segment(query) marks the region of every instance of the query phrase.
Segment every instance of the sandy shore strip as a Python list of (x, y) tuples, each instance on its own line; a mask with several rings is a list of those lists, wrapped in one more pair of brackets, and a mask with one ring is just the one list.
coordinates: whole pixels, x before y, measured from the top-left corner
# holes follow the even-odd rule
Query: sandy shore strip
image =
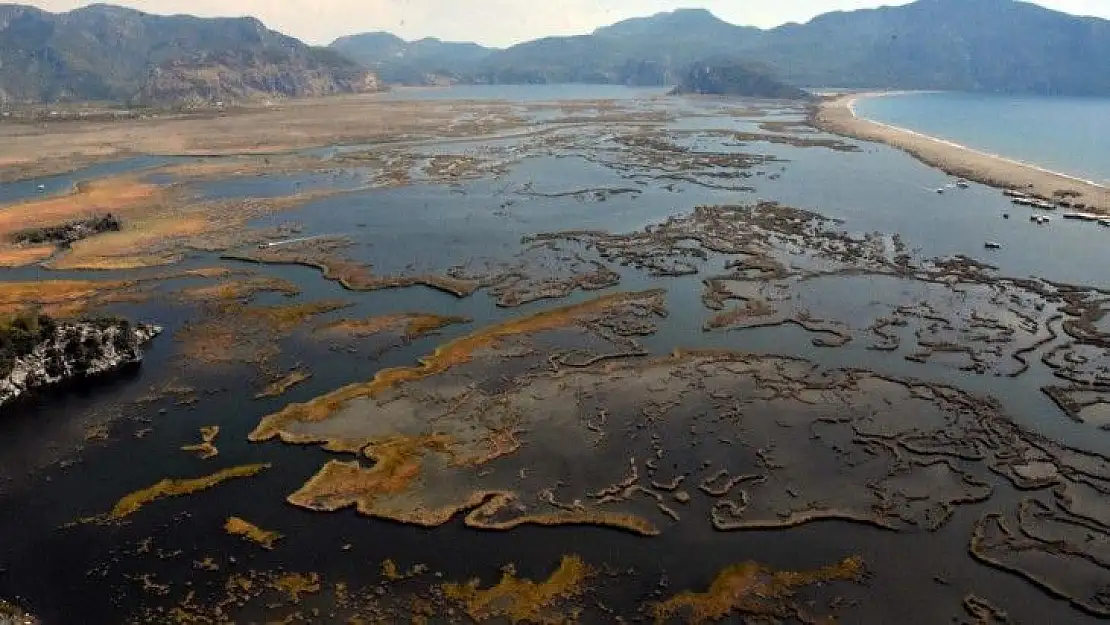
[(1075, 196), (1067, 199), (1074, 204), (1084, 204), (1087, 211), (1110, 214), (1110, 188), (1084, 179), (970, 148), (951, 141), (940, 139), (906, 129), (864, 119), (856, 116), (855, 105), (862, 98), (892, 95), (892, 92), (868, 92), (845, 95), (824, 100), (812, 116), (813, 123), (822, 130), (863, 140), (881, 142), (905, 151), (925, 163), (953, 175), (991, 186), (1018, 190), (1050, 200), (1058, 200), (1064, 194)]

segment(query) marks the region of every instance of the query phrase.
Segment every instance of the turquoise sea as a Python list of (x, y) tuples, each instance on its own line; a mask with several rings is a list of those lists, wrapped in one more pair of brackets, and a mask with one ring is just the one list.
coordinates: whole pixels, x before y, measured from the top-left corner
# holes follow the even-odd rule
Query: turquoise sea
[(855, 104), (858, 116), (956, 142), (969, 147), (1104, 184), (1110, 184), (1110, 98), (1019, 96), (949, 92), (903, 94), (862, 99)]

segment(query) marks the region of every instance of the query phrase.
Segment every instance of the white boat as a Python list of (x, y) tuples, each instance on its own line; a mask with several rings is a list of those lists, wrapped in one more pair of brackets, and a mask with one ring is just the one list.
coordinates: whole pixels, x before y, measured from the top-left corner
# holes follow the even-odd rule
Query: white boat
[(1007, 189), (1002, 192), (1005, 196), (1013, 198), (1025, 198), (1029, 197), (1027, 194), (1016, 190)]
[(942, 194), (946, 191), (945, 190), (942, 186), (941, 188), (937, 188), (936, 191), (937, 194)]
[(987, 249), (1001, 249), (1001, 244), (992, 241), (988, 241), (983, 245)]
[(1110, 227), (1110, 219), (1106, 218), (1098, 219), (1098, 223), (1103, 226)]
[(961, 180), (956, 182), (956, 187), (962, 189), (966, 189), (970, 186), (968, 182)]
[(1057, 205), (1051, 202), (1035, 198), (1027, 197), (1016, 197), (1011, 200), (1013, 204), (1022, 205), (1044, 210), (1057, 210)]

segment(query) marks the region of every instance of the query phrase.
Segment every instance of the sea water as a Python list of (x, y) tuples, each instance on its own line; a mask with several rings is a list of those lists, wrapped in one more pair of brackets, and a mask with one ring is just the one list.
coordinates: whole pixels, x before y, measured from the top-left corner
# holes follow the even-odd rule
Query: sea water
[(1110, 98), (1026, 96), (945, 92), (924, 92), (862, 98), (855, 105), (856, 114), (864, 118), (904, 128), (951, 141), (979, 150), (1039, 166), (1051, 170), (1110, 185)]

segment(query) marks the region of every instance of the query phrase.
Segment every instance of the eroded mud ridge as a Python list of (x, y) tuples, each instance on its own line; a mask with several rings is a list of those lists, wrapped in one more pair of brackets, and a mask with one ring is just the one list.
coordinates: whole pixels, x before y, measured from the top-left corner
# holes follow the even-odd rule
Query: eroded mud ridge
[[(382, 371), (374, 378), (266, 417), (250, 438), (316, 445), (352, 458), (330, 461), (287, 501), (318, 512), (353, 507), (366, 516), (424, 526), (439, 526), (460, 515), (469, 527), (506, 530), (526, 525), (596, 525), (653, 537), (693, 523), (720, 531), (783, 529), (833, 519), (899, 532), (933, 532), (945, 526), (959, 507), (1001, 504), (967, 534), (977, 560), (1022, 575), (1092, 614), (1106, 614), (1097, 582), (1109, 573), (1099, 555), (1105, 531), (1098, 495), (1110, 492), (1110, 460), (1055, 443), (1011, 422), (993, 401), (944, 385), (859, 370), (826, 368), (804, 359), (682, 349), (665, 358), (649, 357), (634, 337), (651, 335), (663, 310), (663, 292), (611, 295), (514, 319), (445, 344), (415, 366)], [(874, 352), (901, 351), (906, 360), (1007, 377), (1025, 375), (1039, 349), (1046, 364), (1060, 362), (1056, 375), (1078, 382), (1091, 358), (1063, 357), (1081, 348), (1099, 352), (1102, 297), (1097, 291), (1042, 281), (999, 278), (991, 268), (965, 258), (924, 260), (912, 256), (897, 237), (848, 235), (813, 213), (771, 204), (742, 207), (705, 207), (631, 235), (575, 232), (534, 236), (528, 249), (595, 259), (598, 267), (627, 264), (664, 277), (697, 274), (722, 262), (727, 272), (706, 279), (703, 302), (713, 313), (705, 328), (741, 329), (792, 322), (815, 334), (814, 344), (834, 348), (860, 339)], [(831, 307), (822, 302), (821, 282), (833, 280), (890, 281), (901, 286), (903, 297)], [(1036, 493), (1007, 525), (1008, 503), (1020, 492)], [(809, 307), (844, 315), (819, 319)]]
[(351, 245), (351, 241), (341, 237), (318, 238), (269, 247), (263, 246), (248, 252), (226, 255), (225, 258), (257, 263), (299, 265), (320, 269), (326, 279), (337, 281), (347, 289), (354, 291), (368, 291), (416, 286), (425, 286), (443, 291), (459, 297), (470, 295), (481, 286), (480, 282), (455, 279), (449, 276), (431, 275), (405, 276), (380, 276), (373, 273), (371, 266), (353, 260), (342, 251)]
[[(658, 292), (596, 300), (479, 331), (440, 348), (417, 367), (382, 372), (374, 380), (267, 417), (251, 437), (317, 445), (352, 458), (330, 461), (288, 501), (318, 512), (353, 507), (367, 516), (426, 526), (442, 525), (459, 513), (470, 527), (505, 530), (524, 525), (603, 525), (651, 537), (689, 522), (724, 531), (793, 527), (820, 520), (839, 519), (896, 531), (929, 532), (945, 526), (958, 506), (987, 502), (998, 492), (1033, 491), (1062, 504), (1022, 504), (1022, 523), (1048, 519), (1016, 539), (989, 514), (970, 541), (977, 558), (1027, 575), (1086, 609), (1100, 613), (1095, 582), (1108, 576), (1091, 536), (1107, 530), (1102, 489), (1110, 487), (1110, 460), (1068, 449), (1015, 426), (991, 402), (949, 387), (852, 370), (828, 370), (805, 360), (721, 352), (677, 352), (668, 358), (637, 357), (633, 336), (652, 332), (651, 315), (661, 312)], [(1032, 544), (1060, 562), (1025, 555)], [(582, 345), (572, 352), (556, 347), (569, 341)]]
[[(839, 347), (854, 341), (878, 352), (896, 352), (908, 361), (935, 364), (974, 373), (1018, 377), (1039, 360), (1062, 381), (1044, 389), (1070, 417), (1102, 426), (1110, 422), (1110, 376), (1106, 375), (1110, 334), (1105, 330), (1106, 294), (1103, 290), (1029, 278), (1007, 278), (989, 266), (966, 257), (926, 259), (908, 248), (899, 235), (854, 234), (843, 231), (840, 224), (812, 212), (772, 203), (697, 207), (694, 211), (625, 235), (583, 230), (529, 236), (529, 255), (537, 250), (591, 264), (590, 275), (628, 265), (658, 277), (702, 276), (704, 287), (702, 302), (710, 312), (704, 330), (742, 330), (795, 324), (812, 334), (816, 347)], [(561, 278), (549, 286), (565, 288), (574, 279)]]
[[(0, 290), (2, 312), (78, 316), (108, 308), (161, 308), (169, 338), (154, 345), (146, 367), (133, 403), (137, 422), (97, 428), (85, 471), (59, 467), (22, 502), (41, 516), (68, 515), (2, 547), (24, 557), (0, 578), (0, 610), (54, 617), (53, 584), (111, 622), (616, 622), (964, 622), (1062, 622), (1109, 615), (1110, 459), (1041, 437), (1042, 425), (1103, 437), (1110, 420), (1108, 292), (1038, 279), (1016, 279), (968, 257), (932, 258), (896, 233), (859, 232), (857, 216), (843, 222), (758, 196), (826, 206), (784, 182), (831, 159), (867, 159), (871, 151), (804, 126), (799, 111), (776, 105), (649, 101), (460, 105), (423, 132), (403, 125), (339, 148), (181, 161), (92, 181), (65, 195), (28, 195), (0, 222), (0, 265), (24, 268)], [(91, 555), (86, 571), (38, 570), (37, 553), (69, 553), (77, 542)], [(123, 269), (102, 279), (36, 279), (63, 268)], [(88, 230), (110, 209), (120, 229)], [(192, 269), (140, 269), (182, 260)], [(927, 614), (907, 605), (920, 597), (929, 603)]]
[(836, 223), (815, 213), (770, 202), (764, 203), (729, 206), (699, 206), (687, 215), (677, 216), (634, 233), (616, 234), (594, 231), (571, 231), (536, 235), (529, 238), (530, 243), (559, 242), (578, 243), (595, 252), (606, 261), (629, 265), (649, 271), (656, 276), (680, 276), (697, 274), (712, 254), (735, 256), (726, 266), (737, 276), (745, 276), (753, 280), (793, 277), (851, 269), (893, 270), (897, 263), (907, 262), (900, 239), (887, 239), (878, 235), (856, 238), (835, 229)]
[[(364, 514), (437, 525), (454, 512), (485, 502), (467, 518), (475, 525), (511, 527), (534, 518), (572, 523), (606, 519), (640, 533), (656, 533), (682, 517), (676, 510), (707, 495), (711, 523), (719, 529), (790, 526), (822, 518), (846, 518), (889, 528), (935, 529), (946, 521), (954, 505), (985, 500), (991, 493), (990, 473), (1006, 477), (1024, 489), (1053, 483), (1070, 454), (1007, 423), (990, 403), (949, 388), (854, 371), (827, 371), (803, 360), (705, 352), (679, 352), (667, 359), (629, 361), (620, 354), (582, 350), (575, 362), (551, 348), (541, 349), (542, 332), (508, 355), (520, 370), (506, 389), (502, 349), (470, 354), (468, 361), (406, 383), (386, 384), (382, 376), (364, 397), (323, 404), (333, 411), (308, 412), (312, 406), (296, 406), (266, 419), (252, 437), (317, 444), (378, 459), (377, 466), (366, 469), (354, 463), (334, 463), (290, 500), (314, 509), (333, 509), (356, 504)], [(620, 449), (628, 458), (607, 471), (582, 471), (599, 477), (571, 487), (566, 476), (546, 475), (541, 467), (517, 472), (512, 468), (560, 465), (550, 456), (611, 458)], [(415, 473), (434, 468), (438, 479), (424, 484)], [(701, 435), (693, 457), (686, 449), (690, 432)], [(514, 455), (539, 453), (532, 462), (511, 462)], [(556, 395), (578, 398), (577, 402), (544, 402)], [(679, 471), (659, 469), (677, 460), (686, 465)], [(527, 431), (530, 444), (522, 448), (519, 432)], [(753, 449), (741, 439), (769, 442)], [(476, 434), (459, 435), (475, 423), (480, 425)], [(442, 511), (423, 519), (419, 511)]]

